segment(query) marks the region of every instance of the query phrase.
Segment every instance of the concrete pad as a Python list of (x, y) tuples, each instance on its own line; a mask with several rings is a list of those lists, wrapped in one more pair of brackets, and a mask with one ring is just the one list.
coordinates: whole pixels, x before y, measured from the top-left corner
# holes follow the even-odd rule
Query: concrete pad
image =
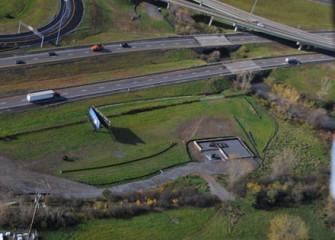
[(232, 45), (232, 43), (223, 35), (219, 36), (200, 36), (194, 37), (197, 42), (202, 46), (200, 47), (212, 47), (221, 46)]
[(224, 64), (224, 65), (231, 73), (235, 74), (243, 71), (247, 72), (254, 71), (260, 71), (262, 68), (258, 65), (252, 60), (246, 60), (248, 61), (244, 61), (231, 63)]

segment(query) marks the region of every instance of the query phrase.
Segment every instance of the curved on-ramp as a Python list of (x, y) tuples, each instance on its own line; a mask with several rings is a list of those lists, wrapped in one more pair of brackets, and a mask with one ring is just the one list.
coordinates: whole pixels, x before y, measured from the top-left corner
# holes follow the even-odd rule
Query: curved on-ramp
[[(82, 20), (84, 12), (84, 6), (82, 0), (61, 0), (61, 5), (60, 10), (57, 16), (50, 22), (44, 26), (37, 29), (38, 32), (44, 36), (44, 42), (48, 42), (52, 41), (56, 39), (58, 35), (59, 28), (60, 26), (60, 38), (74, 31), (78, 27)], [(0, 35), (0, 49), (13, 48), (24, 46), (28, 46), (37, 45), (41, 44), (41, 38), (34, 33), (30, 31), (16, 34), (12, 34)]]

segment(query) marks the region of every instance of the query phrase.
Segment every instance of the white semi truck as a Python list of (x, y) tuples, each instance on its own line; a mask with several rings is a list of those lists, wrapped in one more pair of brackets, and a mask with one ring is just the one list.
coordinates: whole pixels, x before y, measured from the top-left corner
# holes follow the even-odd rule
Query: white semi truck
[(30, 103), (31, 102), (46, 100), (50, 100), (56, 98), (57, 98), (61, 95), (60, 94), (52, 90), (46, 90), (48, 91), (44, 91), (32, 93), (27, 94), (27, 99)]

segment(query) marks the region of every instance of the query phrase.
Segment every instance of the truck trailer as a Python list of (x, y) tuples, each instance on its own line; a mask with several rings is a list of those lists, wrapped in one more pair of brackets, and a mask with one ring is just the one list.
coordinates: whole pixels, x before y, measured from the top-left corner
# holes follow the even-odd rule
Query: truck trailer
[(61, 95), (60, 94), (52, 90), (46, 90), (48, 91), (44, 91), (32, 93), (27, 94), (27, 99), (30, 103), (31, 102), (46, 100), (50, 100), (56, 98), (57, 98)]

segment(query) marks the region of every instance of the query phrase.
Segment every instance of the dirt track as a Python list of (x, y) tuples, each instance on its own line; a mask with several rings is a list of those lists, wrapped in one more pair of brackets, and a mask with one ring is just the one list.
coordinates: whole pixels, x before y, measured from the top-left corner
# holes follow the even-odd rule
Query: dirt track
[[(66, 198), (94, 198), (100, 196), (104, 189), (98, 188), (57, 177), (52, 176), (19, 169), (12, 161), (4, 157), (0, 157), (0, 163), (1, 167), (0, 172), (0, 186), (8, 188), (17, 192), (32, 193), (39, 192), (62, 196)], [(226, 163), (219, 161), (207, 161), (209, 160), (199, 163), (193, 162), (181, 167), (175, 168), (150, 178), (140, 181), (128, 183), (109, 188), (112, 191), (121, 193), (148, 189), (152, 188), (186, 175), (195, 174), (202, 176), (209, 184), (212, 194), (217, 195), (222, 200), (226, 200), (234, 198), (223, 187), (218, 185), (210, 175), (216, 173), (223, 173), (226, 168)], [(257, 166), (257, 162), (251, 162), (248, 160), (247, 166), (250, 166), (245, 171), (249, 171)]]

